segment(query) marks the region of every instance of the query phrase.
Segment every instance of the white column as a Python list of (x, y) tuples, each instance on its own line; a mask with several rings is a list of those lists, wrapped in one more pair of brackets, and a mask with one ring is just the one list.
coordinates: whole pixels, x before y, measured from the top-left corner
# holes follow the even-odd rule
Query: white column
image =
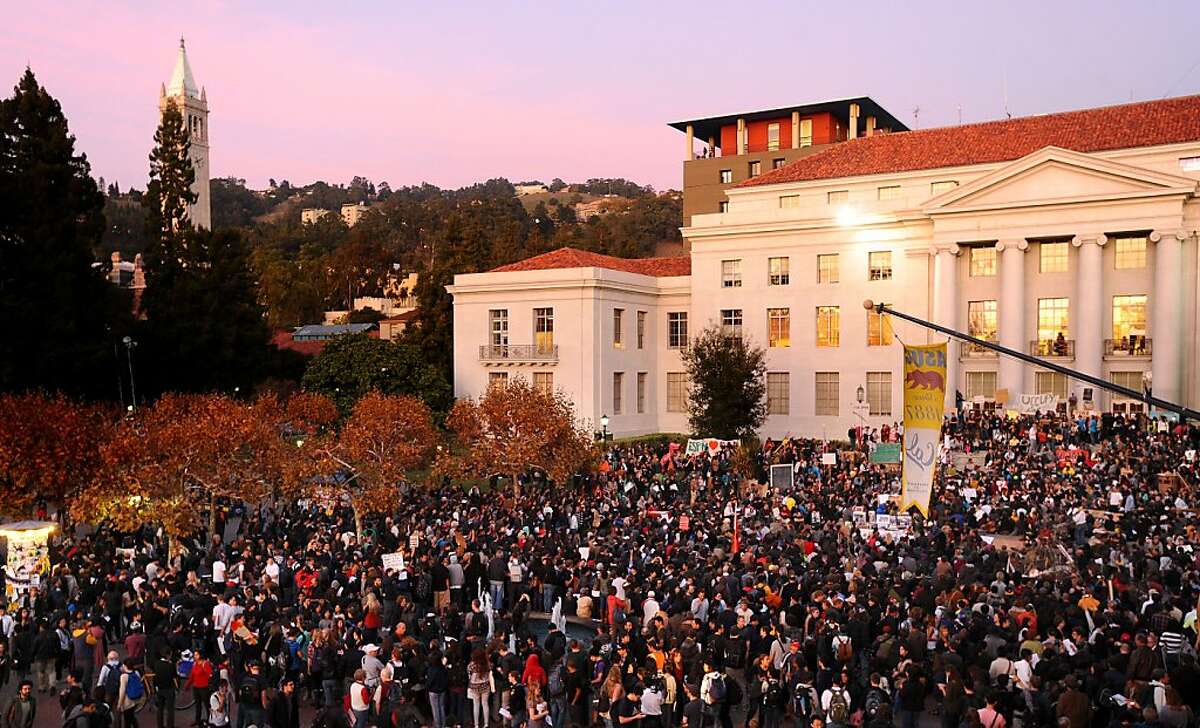
[[(930, 251), (934, 264), (932, 317), (934, 322), (953, 329), (958, 329), (958, 310), (957, 257), (960, 251), (959, 245), (952, 245), (932, 247)], [(956, 342), (952, 341), (948, 347), (947, 366), (947, 386), (945, 407), (947, 411), (953, 410), (955, 403), (955, 390), (964, 388), (959, 382), (959, 353)]]
[(1154, 287), (1151, 293), (1152, 317), (1150, 328), (1152, 343), (1152, 392), (1155, 397), (1174, 402), (1181, 402), (1182, 334), (1182, 322), (1184, 318), (1182, 308), (1182, 243), (1185, 233), (1154, 231), (1149, 238), (1155, 243)]
[[(1070, 308), (1070, 325), (1075, 342), (1075, 367), (1084, 373), (1103, 378), (1103, 341), (1106, 337), (1103, 328), (1103, 319), (1106, 306), (1103, 282), (1103, 247), (1107, 241), (1105, 234), (1079, 236), (1071, 242), (1078, 250), (1075, 295)], [(1076, 381), (1076, 398), (1082, 404), (1082, 389), (1092, 385)], [(1093, 404), (1099, 409), (1102, 392), (1093, 386)]]
[(793, 111), (791, 119), (791, 149), (798, 149), (800, 145), (800, 115), (798, 111)]
[(689, 124), (686, 126), (685, 161), (690, 161), (695, 158), (694, 145), (694, 130), (693, 125)]
[[(995, 245), (1000, 254), (1001, 295), (998, 304), (1000, 345), (1020, 351), (1025, 351), (1029, 348), (1025, 322), (1025, 267), (1024, 253), (1028, 246), (1027, 240), (1002, 240)], [(1007, 389), (1011, 400), (1018, 394), (1027, 392), (1024, 382), (1026, 366), (1023, 361), (1003, 355), (999, 357), (999, 387)]]
[(736, 146), (738, 155), (742, 155), (746, 153), (747, 149), (746, 130), (746, 123), (744, 118), (737, 118), (737, 137)]

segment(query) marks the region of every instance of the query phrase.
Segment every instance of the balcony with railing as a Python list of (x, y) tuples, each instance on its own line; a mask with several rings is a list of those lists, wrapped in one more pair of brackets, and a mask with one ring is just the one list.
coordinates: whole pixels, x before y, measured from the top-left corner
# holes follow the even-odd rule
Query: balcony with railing
[(558, 345), (542, 344), (487, 344), (479, 346), (479, 360), (486, 365), (519, 364), (552, 364), (558, 361)]
[(1129, 335), (1116, 339), (1105, 339), (1104, 344), (1104, 355), (1114, 357), (1150, 357), (1152, 353), (1152, 339), (1142, 335)]
[[(994, 351), (975, 343), (967, 342), (960, 342), (960, 360), (967, 359), (996, 357), (997, 353)], [(990, 343), (998, 343), (996, 335), (990, 336), (975, 336)]]
[(1049, 358), (1055, 357), (1060, 358), (1073, 359), (1075, 355), (1075, 340), (1060, 338), (1053, 339), (1044, 339), (1031, 341), (1029, 353), (1034, 356)]

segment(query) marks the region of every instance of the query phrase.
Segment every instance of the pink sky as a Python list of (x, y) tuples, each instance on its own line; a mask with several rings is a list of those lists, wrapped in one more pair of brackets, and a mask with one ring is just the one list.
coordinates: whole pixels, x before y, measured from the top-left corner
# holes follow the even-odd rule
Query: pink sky
[(1144, 5), (1095, 0), (1086, 2), (934, 3), (874, 4), (868, 16), (843, 3), (501, 3), (339, 4), (316, 2), (109, 3), (69, 2), (13, 4), (0, 27), (0, 82), (11, 88), (27, 63), (62, 104), (96, 175), (143, 187), (161, 83), (170, 77), (180, 33), (186, 35), (195, 80), (208, 89), (213, 174), (243, 177), (255, 188), (275, 179), (347, 181), (356, 173), (397, 186), (427, 182), (450, 188), (493, 177), (578, 180), (619, 175), (661, 188), (680, 187), (682, 135), (666, 127), (667, 121), (846, 96), (870, 95), (911, 126), (918, 105), (921, 127), (958, 123), (994, 118), (1003, 115), (1005, 78), (1011, 112), (1022, 115), (1200, 92), (1200, 53), (1191, 36), (1200, 24), (1200, 2), (1169, 0)]

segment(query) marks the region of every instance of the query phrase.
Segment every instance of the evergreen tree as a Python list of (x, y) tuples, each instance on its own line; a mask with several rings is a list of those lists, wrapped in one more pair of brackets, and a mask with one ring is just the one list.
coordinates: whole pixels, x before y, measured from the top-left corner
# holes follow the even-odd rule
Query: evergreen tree
[(167, 104), (154, 137), (155, 145), (149, 157), (150, 164), (149, 181), (143, 200), (147, 213), (147, 227), (151, 242), (145, 254), (145, 263), (149, 276), (170, 277), (179, 267), (186, 267), (185, 235), (192, 227), (188, 214), (188, 205), (195, 203), (198, 197), (192, 189), (195, 179), (195, 172), (189, 156), (190, 140), (179, 107), (172, 101)]
[(105, 267), (95, 265), (104, 224), (102, 195), (91, 175), (86, 156), (75, 152), (75, 142), (59, 103), (38, 82), (28, 67), (9, 98), (0, 100), (0, 317), (6, 329), (0, 340), (0, 387), (6, 390), (47, 389), (88, 396), (116, 397), (114, 343), (123, 335), (122, 296), (104, 277)]
[(690, 379), (689, 414), (691, 430), (698, 436), (728, 439), (742, 439), (753, 436), (766, 417), (766, 375), (765, 352), (742, 337), (723, 331), (718, 326), (711, 326), (700, 333), (682, 354), (683, 363)]

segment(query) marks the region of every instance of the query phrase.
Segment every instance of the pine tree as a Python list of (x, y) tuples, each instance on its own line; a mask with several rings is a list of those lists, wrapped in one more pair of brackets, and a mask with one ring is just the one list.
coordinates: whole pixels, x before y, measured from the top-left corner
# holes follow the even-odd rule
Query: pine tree
[(157, 276), (169, 275), (178, 267), (187, 267), (186, 233), (193, 228), (188, 215), (188, 205), (195, 203), (197, 196), (192, 187), (195, 180), (195, 172), (189, 156), (190, 142), (181, 111), (173, 101), (169, 101), (163, 111), (161, 120), (154, 137), (155, 145), (150, 154), (150, 177), (143, 203), (147, 211), (147, 225), (151, 243), (144, 256), (149, 280)]
[(86, 156), (75, 152), (75, 141), (58, 101), (40, 85), (28, 67), (9, 98), (0, 100), (0, 317), (6, 328), (0, 339), (0, 388), (7, 390), (46, 389), (93, 397), (116, 397), (113, 344), (124, 333), (125, 320), (120, 292), (105, 279), (103, 266), (96, 266), (104, 224), (102, 195), (91, 175)]

